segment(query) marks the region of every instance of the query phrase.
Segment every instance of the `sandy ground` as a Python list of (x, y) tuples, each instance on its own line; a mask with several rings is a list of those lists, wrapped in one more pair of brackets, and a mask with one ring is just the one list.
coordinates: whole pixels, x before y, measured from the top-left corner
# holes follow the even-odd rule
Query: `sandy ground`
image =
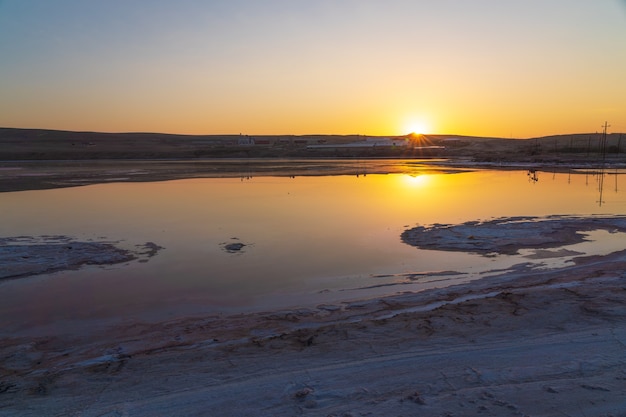
[[(626, 416), (626, 249), (605, 256), (579, 257), (560, 270), (514, 269), (469, 284), (378, 299), (264, 313), (185, 318), (161, 323), (126, 322), (76, 333), (17, 335), (0, 339), (0, 416), (475, 416)], [(573, 229), (588, 230), (591, 220), (580, 219), (563, 227), (547, 222), (545, 232), (558, 228), (561, 244), (577, 240)], [(623, 217), (613, 224), (605, 218), (601, 227), (610, 230), (622, 230)], [(511, 242), (506, 242), (506, 251), (512, 251)]]

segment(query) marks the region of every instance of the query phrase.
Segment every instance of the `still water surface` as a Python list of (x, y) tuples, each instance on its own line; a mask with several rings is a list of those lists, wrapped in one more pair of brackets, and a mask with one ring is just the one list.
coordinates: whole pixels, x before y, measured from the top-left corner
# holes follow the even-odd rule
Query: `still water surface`
[[(313, 305), (447, 285), (479, 278), (490, 271), (529, 261), (520, 255), (488, 258), (472, 254), (420, 250), (400, 242), (400, 233), (416, 224), (453, 223), (510, 216), (626, 214), (626, 194), (620, 187), (620, 173), (556, 173), (540, 172), (536, 182), (527, 171), (494, 170), (448, 173), (426, 170), (420, 175), (395, 174), (282, 177), (207, 178), (145, 183), (114, 183), (53, 190), (0, 193), (0, 236), (66, 235), (79, 240), (115, 241), (125, 248), (151, 241), (165, 248), (146, 263), (133, 262), (105, 267), (88, 266), (81, 269), (0, 282), (0, 325), (6, 330), (77, 320), (117, 317), (130, 318), (164, 318), (193, 313), (226, 312)], [(582, 244), (576, 249), (600, 253), (614, 251), (624, 237), (598, 234), (601, 245)], [(234, 241), (246, 244), (240, 252), (228, 253), (223, 246)], [(459, 271), (464, 275), (430, 278), (428, 272)], [(425, 273), (423, 280), (407, 282), (402, 274)], [(600, 196), (599, 179), (604, 181)]]

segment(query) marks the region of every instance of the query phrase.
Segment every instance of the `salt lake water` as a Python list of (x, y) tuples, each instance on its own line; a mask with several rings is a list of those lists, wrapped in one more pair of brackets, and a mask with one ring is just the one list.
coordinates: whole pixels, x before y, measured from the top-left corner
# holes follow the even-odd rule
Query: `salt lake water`
[[(112, 183), (48, 190), (0, 193), (0, 237), (62, 235), (81, 240), (116, 242), (120, 247), (131, 248), (150, 241), (164, 248), (148, 261), (105, 266), (86, 266), (78, 270), (0, 281), (0, 326), (8, 331), (77, 320), (116, 318), (164, 318), (184, 315), (312, 306), (465, 282), (528, 260), (521, 255), (486, 257), (474, 254), (421, 250), (401, 242), (400, 234), (416, 224), (451, 223), (515, 216), (626, 214), (626, 193), (622, 187), (623, 171), (530, 172), (526, 170), (444, 170), (425, 167), (419, 172), (363, 175), (367, 162), (359, 175), (305, 176), (245, 176), (233, 178), (204, 178), (142, 183)], [(598, 232), (594, 237), (598, 242), (578, 244), (575, 249), (587, 253), (606, 253), (623, 248), (624, 236)], [(224, 250), (229, 243), (245, 244), (238, 252)], [(423, 273), (423, 279), (407, 281), (405, 275)], [(439, 271), (456, 271), (462, 274), (440, 277)], [(532, 260), (538, 264), (556, 261)]]

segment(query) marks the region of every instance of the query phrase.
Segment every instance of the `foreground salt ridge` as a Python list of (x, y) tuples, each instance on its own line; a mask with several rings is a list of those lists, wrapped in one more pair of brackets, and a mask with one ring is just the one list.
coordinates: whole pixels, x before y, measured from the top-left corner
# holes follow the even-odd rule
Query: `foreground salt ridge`
[(161, 323), (124, 323), (95, 334), (30, 338), (6, 338), (1, 341), (0, 415), (112, 415), (145, 416), (159, 415), (270, 416), (313, 415), (423, 415), (427, 416), (460, 415), (514, 416), (531, 415), (620, 415), (626, 407), (626, 369), (623, 361), (626, 345), (626, 249), (606, 256), (579, 257), (574, 263), (558, 270), (513, 270), (465, 285), (371, 300), (259, 314), (190, 318)]

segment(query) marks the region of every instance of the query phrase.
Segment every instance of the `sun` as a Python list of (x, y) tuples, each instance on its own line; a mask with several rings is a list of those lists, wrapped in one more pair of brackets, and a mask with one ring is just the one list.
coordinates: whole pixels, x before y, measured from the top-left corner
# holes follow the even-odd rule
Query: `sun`
[(414, 133), (417, 134), (423, 134), (430, 133), (430, 127), (427, 121), (420, 119), (410, 119), (405, 122), (403, 129), (403, 133), (406, 134)]

